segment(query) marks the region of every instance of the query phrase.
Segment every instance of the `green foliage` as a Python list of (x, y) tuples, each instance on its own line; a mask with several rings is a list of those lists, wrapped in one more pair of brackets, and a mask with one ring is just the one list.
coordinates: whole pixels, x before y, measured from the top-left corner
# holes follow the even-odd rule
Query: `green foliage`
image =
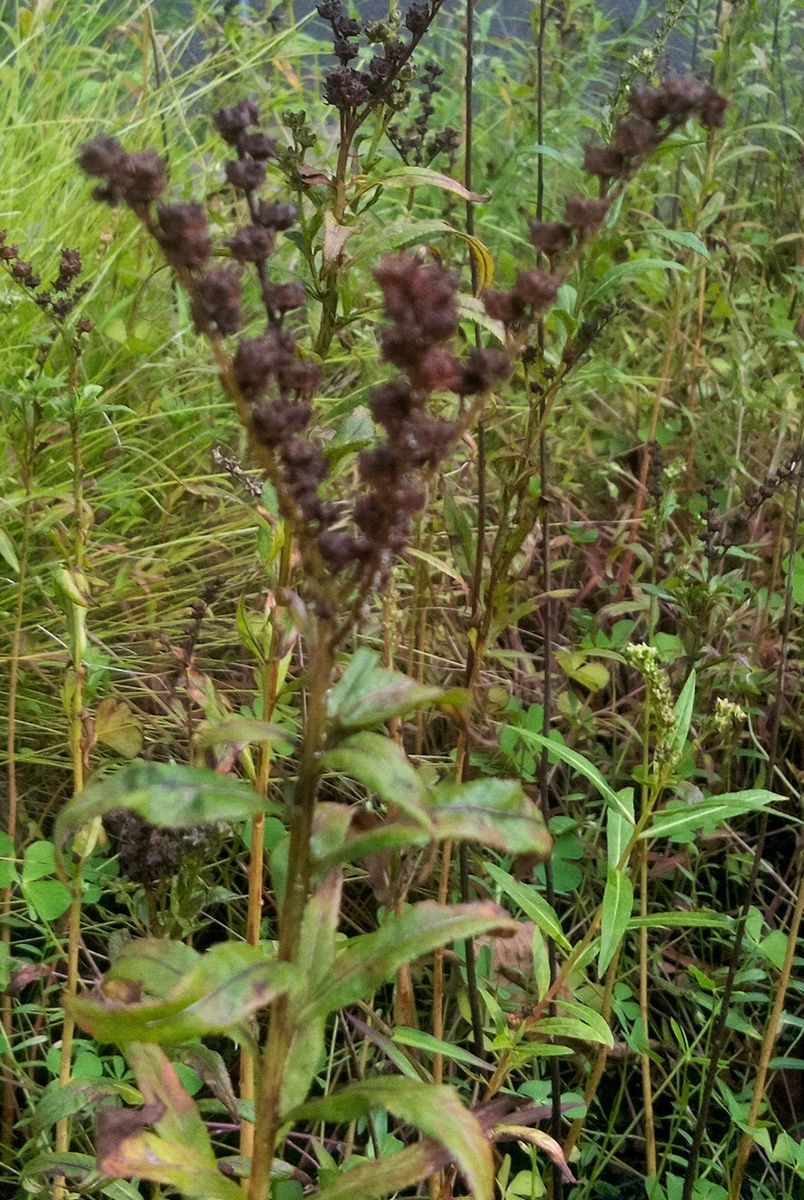
[[(754, 1142), (741, 1194), (754, 1200), (796, 1200), (804, 1166), (792, 1096), (804, 1061), (799, 931), (802, 604), (800, 200), (794, 182), (800, 150), (801, 13), (791, 1), (641, 5), (631, 25), (594, 0), (531, 6), (527, 19), (475, 4), (473, 177), (463, 178), (464, 148), (406, 161), (396, 130), (424, 110), (426, 134), (465, 126), (464, 5), (446, 3), (413, 59), (409, 94), (367, 110), (351, 132), (321, 95), (333, 52), (323, 24), (286, 19), (303, 6), (49, 2), (8, 4), (0, 15), (0, 121), (3, 137), (2, 257), (0, 716), (7, 731), (0, 782), (0, 978), (3, 988), (3, 1193), (140, 1200), (150, 1191), (233, 1200), (251, 1175), (251, 1200), (456, 1192), (518, 1200), (546, 1194), (577, 1200), (632, 1194), (662, 1200), (721, 1200), (739, 1191), (740, 1138)], [(213, 351), (194, 328), (189, 295), (134, 212), (95, 205), (74, 161), (81, 143), (113, 133), (135, 154), (152, 146), (170, 162), (169, 200), (204, 201), (221, 266), (227, 234), (254, 219), (243, 194), (223, 183), (210, 110), (253, 96), (278, 147), (264, 195), (300, 210), (270, 256), (269, 284), (302, 283), (307, 305), (283, 315), (282, 328), (322, 371), (309, 432), (325, 458), (340, 531), (362, 479), (360, 454), (378, 445), (372, 390), (389, 379), (375, 266), (398, 250), (456, 273), (459, 362), (476, 346), (511, 353), (511, 376), (496, 383), (436, 472), (422, 474), (428, 504), (383, 586), (331, 612), (314, 592), (305, 543), (216, 372), (234, 345), (219, 336)], [(730, 101), (723, 129), (680, 122), (623, 188), (607, 182), (610, 208), (563, 259), (533, 251), (526, 219), (563, 222), (567, 198), (598, 193), (580, 166), (585, 144), (611, 143), (636, 87), (658, 83), (666, 61), (715, 85)], [(480, 299), (537, 267), (558, 273), (556, 304), (508, 329)], [(244, 269), (245, 336), (263, 335), (262, 280)], [(62, 249), (80, 248), (85, 288), (56, 289)], [(26, 282), (20, 259), (75, 305), (61, 316)], [(432, 414), (447, 423), (471, 411), (471, 397), (437, 391)], [(391, 34), (377, 29), (356, 60), (365, 71)], [(445, 69), (420, 111), (427, 57)]]

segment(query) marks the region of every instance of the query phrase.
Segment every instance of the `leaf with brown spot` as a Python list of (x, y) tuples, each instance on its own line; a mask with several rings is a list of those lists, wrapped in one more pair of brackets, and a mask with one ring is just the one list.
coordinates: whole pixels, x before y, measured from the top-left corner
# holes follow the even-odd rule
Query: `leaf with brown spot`
[(161, 1043), (182, 1042), (207, 1034), (232, 1030), (279, 995), (294, 991), (299, 987), (300, 973), (293, 965), (272, 960), (265, 949), (238, 943), (223, 943), (213, 947), (202, 956), (198, 966), (182, 977), (164, 998), (127, 1005), (83, 995), (64, 1002), (80, 1026), (100, 1041)]

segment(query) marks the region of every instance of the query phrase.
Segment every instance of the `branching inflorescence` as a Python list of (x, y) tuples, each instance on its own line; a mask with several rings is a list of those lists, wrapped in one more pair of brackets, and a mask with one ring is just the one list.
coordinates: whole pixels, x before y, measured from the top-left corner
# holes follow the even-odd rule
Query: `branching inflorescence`
[[(503, 352), (476, 348), (463, 363), (448, 348), (458, 332), (457, 279), (445, 270), (404, 255), (387, 260), (374, 272), (384, 296), (388, 325), (382, 336), (383, 357), (402, 373), (374, 390), (369, 406), (386, 439), (359, 456), (358, 471), (361, 485), (349, 518), (345, 505), (325, 493), (329, 461), (311, 437), (312, 399), (321, 378), (318, 363), (301, 353), (285, 317), (304, 303), (305, 290), (298, 282), (273, 282), (268, 268), (278, 234), (294, 225), (298, 212), (294, 205), (261, 197), (268, 161), (277, 157), (276, 143), (258, 128), (259, 112), (249, 100), (214, 113), (215, 126), (237, 155), (226, 163), (226, 179), (245, 199), (250, 219), (222, 243), (238, 266), (210, 267), (214, 246), (205, 212), (200, 203), (158, 203), (165, 189), (165, 166), (155, 153), (130, 154), (114, 139), (103, 135), (82, 147), (79, 161), (87, 173), (102, 180), (94, 195), (104, 203), (126, 203), (146, 225), (190, 295), (194, 328), (213, 342), (225, 382), (233, 392), (260, 458), (276, 487), (281, 514), (293, 523), (311, 580), (319, 585), (318, 601), (332, 607), (335, 577), (341, 597), (367, 598), (380, 585), (408, 540), (413, 517), (425, 504), (424, 478), (437, 467), (469, 422), (472, 405), (466, 399), (481, 394), (507, 374), (510, 359)], [(243, 267), (256, 271), (265, 317), (263, 333), (240, 337), (232, 353), (226, 351), (223, 340), (239, 333), (243, 324)], [(432, 395), (449, 391), (460, 397), (457, 418), (442, 420), (427, 411)]]

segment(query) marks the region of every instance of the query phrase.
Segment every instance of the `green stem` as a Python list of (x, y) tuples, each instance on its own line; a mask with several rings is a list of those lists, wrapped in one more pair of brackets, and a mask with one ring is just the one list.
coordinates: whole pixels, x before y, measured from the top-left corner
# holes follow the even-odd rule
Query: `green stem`
[[(321, 620), (309, 670), (309, 689), (304, 739), (290, 822), (290, 842), (286, 890), (280, 919), (279, 960), (292, 963), (298, 955), (303, 916), (310, 889), (311, 868), (311, 843), (318, 777), (318, 761), (326, 734), (326, 701), (334, 664), (333, 630)], [(248, 1200), (269, 1200), (271, 1168), (279, 1137), (281, 1122), (281, 1093), (289, 1054), (296, 1030), (295, 1015), (287, 998), (282, 996), (271, 1009), (267, 1039), (263, 1055), (255, 1115), (253, 1155)]]

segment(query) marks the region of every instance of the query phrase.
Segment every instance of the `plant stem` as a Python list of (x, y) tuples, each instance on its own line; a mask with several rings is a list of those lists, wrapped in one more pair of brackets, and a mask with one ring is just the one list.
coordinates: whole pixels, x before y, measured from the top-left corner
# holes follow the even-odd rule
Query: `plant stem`
[[(84, 784), (84, 738), (83, 721), (86, 633), (86, 608), (68, 597), (72, 669), (69, 721), (74, 796), (82, 791)], [(77, 996), (81, 920), (83, 889), (82, 853), (74, 856), (71, 881), (71, 900), (68, 919), (67, 968), (59, 1077), (60, 1088), (66, 1088), (71, 1078), (71, 1063), (75, 1023), (68, 1004)], [(74, 557), (74, 578), (78, 587), (84, 590), (85, 528), (83, 483), (83, 466), (81, 452), (79, 416), (76, 393), (73, 389), (74, 405), (71, 422), (73, 481), (73, 503), (75, 526)], [(55, 1147), (57, 1154), (67, 1151), (69, 1146), (69, 1119), (65, 1117), (56, 1122)], [(63, 1177), (56, 1177), (53, 1187), (53, 1200), (63, 1200), (66, 1190)]]
[[(16, 603), (9, 665), (7, 727), (7, 775), (8, 809), (7, 831), (11, 846), (16, 844), (18, 800), (16, 773), (16, 714), (26, 586), (29, 561), (31, 518), (31, 502), (29, 494), (22, 509), (22, 539), (20, 548)], [(12, 997), (5, 990), (2, 999), (2, 1027), (8, 1049), (5, 1061), (5, 1074), (3, 1086), (2, 1132), (0, 1139), (3, 1161), (7, 1161), (7, 1156), (12, 1147), (15, 1106), (13, 1059), (11, 1052), (13, 1025)], [(12, 884), (3, 889), (0, 901), (0, 918), (2, 922), (2, 943), (10, 954), (11, 930)]]
[[(260, 814), (253, 819), (249, 866), (246, 938), (248, 944), (256, 946), (260, 939), (265, 866), (264, 859), (264, 815)], [(260, 666), (260, 688), (263, 721), (268, 722), (272, 720), (280, 687), (281, 609), (278, 605), (272, 609), (270, 647), (268, 657)], [(253, 1100), (255, 1095), (255, 1060), (250, 1046), (244, 1042), (240, 1063), (240, 1099)], [(267, 801), (270, 780), (273, 746), (271, 740), (261, 744), (256, 783), (256, 792)], [(286, 523), (279, 566), (278, 589), (280, 593), (288, 586), (291, 568), (293, 538), (289, 527)], [(245, 1157), (252, 1158), (254, 1143), (254, 1126), (251, 1122), (241, 1121), (240, 1152)], [(244, 1191), (248, 1182), (243, 1181)]]
[[(749, 911), (753, 900), (766, 841), (768, 821), (767, 813), (763, 813), (755, 846), (751, 872), (736, 925), (726, 981), (720, 998), (718, 1016), (708, 1049), (708, 1062), (689, 1154), (682, 1200), (692, 1200), (701, 1148), (725, 1038), (730, 1005), (736, 979)], [(770, 725), (767, 771), (771, 786), (775, 777), (779, 748), (779, 742), (793, 610), (793, 568), (798, 548), (798, 533), (801, 517), (804, 488), (804, 467), (801, 457), (804, 446), (800, 441), (797, 456), (797, 485), (791, 527), (788, 574), (781, 628), (778, 675)]]
[[(326, 702), (334, 665), (334, 640), (331, 625), (320, 618), (308, 674), (309, 688), (303, 744), (290, 821), (290, 842), (286, 890), (280, 917), (279, 960), (291, 963), (297, 956), (304, 909), (309, 895), (311, 870), (311, 842), (318, 777), (318, 759), (324, 743), (326, 728)], [(256, 1106), (254, 1132), (254, 1150), (248, 1195), (249, 1200), (269, 1200), (271, 1169), (281, 1124), (281, 1090), (295, 1030), (295, 1017), (287, 997), (280, 997), (270, 1010), (268, 1033), (263, 1054)]]
[[(784, 1009), (784, 1005), (792, 974), (792, 968), (798, 945), (798, 937), (804, 910), (804, 874), (800, 874), (797, 899), (789, 931), (785, 957), (776, 990), (772, 1009), (763, 1039), (749, 1112), (746, 1123), (752, 1129), (756, 1124), (763, 1101), (769, 1066)], [(752, 1132), (744, 1131), (739, 1143), (736, 1162), (730, 1188), (730, 1200), (739, 1200), (747, 1164), (754, 1138)]]

